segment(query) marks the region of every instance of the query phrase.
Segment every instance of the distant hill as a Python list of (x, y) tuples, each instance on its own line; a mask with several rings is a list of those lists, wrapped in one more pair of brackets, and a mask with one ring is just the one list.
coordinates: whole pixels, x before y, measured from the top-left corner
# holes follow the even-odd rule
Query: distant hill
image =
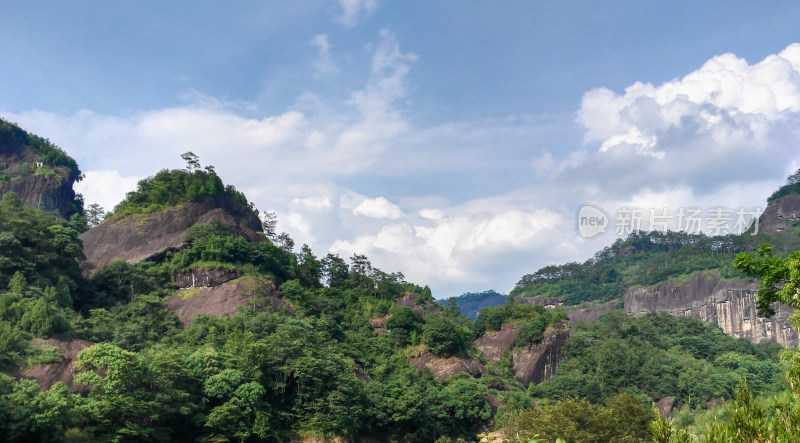
[[(711, 236), (681, 232), (636, 231), (604, 248), (583, 263), (576, 262), (546, 266), (531, 274), (524, 275), (509, 295), (510, 299), (523, 303), (562, 306), (570, 313), (579, 310), (585, 315), (602, 308), (603, 312), (616, 300), (616, 308), (637, 315), (665, 310), (675, 315), (692, 316), (708, 322), (716, 322), (726, 333), (753, 341), (775, 341), (791, 348), (798, 340), (796, 333), (776, 334), (770, 328), (790, 331), (788, 317), (793, 309), (780, 310), (780, 315), (771, 319), (755, 318), (754, 294), (758, 284), (733, 268), (733, 260), (739, 252), (754, 252), (761, 243), (771, 243), (780, 255), (800, 248), (800, 171), (787, 179), (786, 184), (773, 194), (758, 221), (758, 232), (754, 235), (754, 226), (740, 235)], [(698, 280), (709, 283), (697, 286)]]
[[(488, 290), (482, 292), (466, 293), (454, 298), (456, 304), (460, 309), (461, 314), (466, 317), (476, 319), (478, 314), (483, 308), (506, 304), (506, 296), (493, 290)], [(445, 299), (438, 302), (444, 306), (447, 302)]]

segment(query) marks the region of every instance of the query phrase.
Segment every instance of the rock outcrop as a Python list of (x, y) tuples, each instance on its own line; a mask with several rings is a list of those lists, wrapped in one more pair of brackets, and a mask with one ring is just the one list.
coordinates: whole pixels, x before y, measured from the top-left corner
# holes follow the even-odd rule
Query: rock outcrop
[(542, 342), (527, 349), (520, 349), (514, 352), (512, 356), (513, 360), (513, 366), (515, 375), (521, 377), (525, 385), (532, 383), (537, 384), (546, 380), (555, 374), (559, 363), (563, 356), (563, 348), (573, 333), (571, 328), (550, 334), (546, 334)]
[[(534, 383), (538, 384), (555, 374), (559, 362), (562, 358), (564, 346), (571, 336), (572, 331), (563, 323), (556, 329), (546, 333), (541, 343), (525, 348), (514, 350), (511, 356), (513, 365), (514, 374), (522, 378), (524, 384)], [(486, 358), (495, 361), (499, 361), (506, 350), (512, 349), (519, 326), (514, 324), (506, 324), (498, 331), (486, 334), (476, 341), (476, 345), (484, 354)]]
[(769, 234), (778, 234), (793, 226), (800, 224), (800, 195), (796, 194), (791, 194), (777, 200), (770, 202), (759, 220), (759, 232), (763, 232)]
[(261, 224), (257, 216), (248, 208), (226, 194), (221, 194), (215, 197), (210, 197), (200, 202), (187, 202), (153, 214), (133, 216), (110, 220), (91, 229), (80, 236), (83, 242), (86, 259), (82, 267), (87, 274), (93, 270), (109, 264), (114, 258), (121, 258), (130, 263), (158, 259), (168, 251), (183, 247), (186, 230), (196, 225), (218, 220), (236, 233), (252, 241), (261, 241), (264, 235), (260, 234)]
[(175, 277), (175, 283), (180, 289), (184, 289), (196, 287), (210, 287), (217, 286), (234, 279), (238, 278), (242, 275), (241, 271), (233, 269), (207, 268), (197, 268), (178, 272)]
[[(14, 192), (26, 205), (50, 212), (54, 211), (67, 220), (76, 211), (77, 207), (75, 202), (76, 194), (72, 188), (75, 181), (78, 177), (73, 176), (68, 169), (47, 164), (43, 156), (30, 147), (10, 140), (0, 140), (0, 196), (7, 193)], [(36, 174), (38, 168), (46, 168), (53, 173), (47, 174)]]
[(433, 304), (426, 300), (420, 304), (419, 302), (421, 295), (414, 292), (407, 292), (405, 295), (396, 300), (395, 305), (399, 307), (407, 307), (420, 314), (423, 318), (430, 313), (437, 315), (441, 315), (442, 311), (438, 305)]
[(759, 284), (753, 280), (722, 280), (718, 272), (708, 274), (696, 273), (686, 284), (673, 281), (646, 288), (631, 288), (624, 296), (624, 308), (627, 313), (638, 316), (651, 312), (665, 311), (679, 317), (696, 317), (704, 322), (718, 324), (726, 334), (747, 339), (755, 343), (769, 341), (779, 343), (785, 347), (795, 349), (800, 341), (797, 330), (791, 328), (788, 319), (794, 309), (782, 304), (773, 305), (776, 312), (774, 316), (767, 318), (757, 316), (755, 298)]
[(284, 309), (293, 314), (294, 310), (290, 303), (284, 300), (272, 281), (262, 278), (253, 278), (245, 277), (215, 286), (206, 287), (206, 286), (182, 289), (164, 301), (165, 306), (176, 314), (184, 325), (188, 325), (197, 316), (203, 314), (218, 316), (226, 314), (235, 316), (239, 309), (251, 303), (255, 304), (254, 308), (278, 311)]
[(21, 377), (36, 380), (39, 384), (42, 391), (46, 390), (56, 383), (61, 382), (67, 385), (70, 391), (74, 393), (87, 393), (90, 387), (86, 386), (73, 384), (74, 370), (73, 365), (80, 351), (95, 344), (89, 341), (69, 338), (69, 337), (56, 336), (49, 339), (43, 339), (37, 338), (33, 339), (33, 343), (39, 345), (58, 348), (64, 354), (58, 362), (46, 365), (36, 366), (26, 369), (17, 375)]
[(483, 364), (476, 359), (464, 353), (445, 358), (435, 356), (429, 352), (425, 351), (414, 356), (409, 359), (409, 365), (416, 367), (419, 373), (427, 369), (438, 380), (443, 380), (461, 372), (465, 372), (475, 377), (480, 377), (486, 370)]

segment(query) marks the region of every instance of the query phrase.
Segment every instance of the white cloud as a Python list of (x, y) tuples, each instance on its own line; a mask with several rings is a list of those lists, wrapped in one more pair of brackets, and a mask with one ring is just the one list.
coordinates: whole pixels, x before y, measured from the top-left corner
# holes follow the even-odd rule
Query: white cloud
[(369, 217), (381, 219), (396, 219), (402, 217), (403, 213), (400, 207), (390, 202), (382, 196), (374, 199), (365, 199), (352, 209), (353, 215), (363, 215)]
[(565, 178), (572, 180), (579, 176), (601, 184), (604, 192), (625, 196), (645, 187), (690, 187), (696, 195), (711, 193), (732, 183), (762, 181), (771, 177), (777, 180), (787, 172), (786, 165), (798, 160), (797, 143), (800, 139), (794, 129), (800, 120), (800, 44), (793, 44), (780, 52), (752, 65), (730, 53), (713, 57), (698, 70), (659, 86), (637, 82), (618, 94), (602, 87), (585, 93), (577, 119), (585, 128), (584, 144), (599, 144), (597, 151), (586, 161), (566, 169)]
[(308, 43), (312, 45), (318, 47), (319, 53), (318, 59), (314, 64), (317, 74), (322, 76), (331, 75), (338, 73), (338, 68), (332, 60), (330, 53), (331, 47), (327, 34), (318, 34)]
[(340, 5), (342, 9), (342, 13), (336, 17), (337, 21), (346, 27), (350, 28), (356, 25), (361, 21), (366, 19), (374, 13), (378, 5), (377, 0), (340, 0)]
[(86, 205), (97, 203), (108, 211), (112, 210), (115, 205), (121, 201), (120, 194), (135, 190), (139, 177), (123, 177), (115, 170), (89, 170), (85, 172), (85, 178), (74, 186), (75, 191), (84, 195)]

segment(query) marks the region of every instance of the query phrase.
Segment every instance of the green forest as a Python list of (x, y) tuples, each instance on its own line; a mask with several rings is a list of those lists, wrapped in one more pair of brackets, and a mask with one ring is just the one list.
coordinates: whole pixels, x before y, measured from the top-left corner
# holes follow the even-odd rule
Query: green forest
[[(130, 263), (119, 259), (84, 276), (79, 263), (85, 258), (80, 234), (89, 228), (80, 214), (69, 220), (26, 206), (11, 192), (0, 201), (0, 433), (6, 441), (78, 442), (171, 441), (288, 441), (305, 438), (341, 438), (347, 441), (457, 442), (501, 436), (510, 442), (797, 441), (800, 418), (800, 356), (775, 344), (757, 344), (727, 336), (717, 326), (655, 312), (636, 319), (616, 310), (593, 322), (570, 326), (566, 311), (512, 302), (482, 309), (475, 319), (463, 316), (455, 300), (439, 305), (428, 287), (407, 281), (401, 272), (380, 270), (364, 255), (317, 257), (306, 244), (295, 250), (292, 239), (273, 235), (274, 224), (266, 227), (263, 241), (250, 241), (219, 221), (196, 225), (185, 232), (183, 248), (162, 255), (159, 260)], [(763, 277), (760, 295), (766, 304), (780, 300), (798, 307), (800, 253), (774, 255), (768, 246), (749, 254), (756, 239), (737, 237), (712, 238), (674, 233), (636, 233), (604, 249), (588, 262), (548, 267), (523, 277), (512, 296), (560, 296), (569, 304), (617, 298), (628, 284), (649, 284), (704, 269), (721, 269), (724, 278)], [(186, 170), (164, 170), (145, 180), (107, 215), (104, 223), (227, 194), (254, 213), (258, 212), (246, 197), (186, 153)], [(209, 269), (235, 271), (238, 282), (252, 285), (247, 301), (235, 315), (199, 315), (186, 325), (164, 303), (171, 297), (191, 298), (203, 296), (193, 289), (177, 289), (176, 276), (182, 272)], [(572, 331), (555, 374), (542, 383), (525, 383), (515, 372), (513, 360), (565, 331)], [(74, 389), (59, 381), (44, 391), (21, 372), (62, 360), (62, 352), (42, 339), (91, 341), (76, 357)], [(496, 361), (486, 357), (476, 342), (514, 329), (513, 342)], [(420, 359), (441, 363), (457, 361), (484, 369), (444, 377), (412, 363)], [(672, 395), (680, 411), (673, 421), (660, 417), (652, 402)]]

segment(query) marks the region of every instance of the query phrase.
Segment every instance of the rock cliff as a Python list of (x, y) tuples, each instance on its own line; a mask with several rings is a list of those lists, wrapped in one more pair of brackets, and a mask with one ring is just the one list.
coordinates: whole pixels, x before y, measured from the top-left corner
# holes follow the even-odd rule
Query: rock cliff
[(24, 145), (12, 140), (0, 138), (0, 196), (6, 193), (13, 192), (27, 205), (50, 212), (55, 211), (61, 216), (67, 219), (77, 211), (76, 195), (72, 187), (77, 178), (67, 168), (50, 165), (42, 155), (29, 146)]
[(759, 232), (763, 232), (769, 234), (778, 234), (793, 226), (800, 225), (800, 195), (796, 194), (791, 194), (777, 200), (770, 202), (759, 220)]
[(209, 287), (218, 286), (228, 281), (233, 280), (241, 276), (241, 271), (215, 268), (202, 268), (183, 271), (178, 272), (175, 278), (175, 282), (178, 287), (182, 289), (197, 287)]
[(186, 230), (195, 225), (207, 223), (217, 219), (236, 233), (252, 241), (259, 241), (263, 239), (260, 220), (246, 207), (227, 194), (221, 194), (215, 197), (210, 197), (200, 202), (188, 202), (157, 213), (109, 220), (91, 229), (80, 236), (83, 242), (86, 261), (82, 266), (86, 273), (106, 265), (116, 258), (121, 258), (130, 263), (159, 258), (168, 251), (183, 247)]
[(786, 305), (778, 304), (773, 306), (776, 312), (774, 316), (767, 318), (757, 316), (755, 298), (759, 284), (753, 280), (722, 280), (718, 272), (713, 273), (696, 273), (686, 284), (673, 281), (646, 288), (632, 288), (624, 295), (624, 308), (627, 313), (638, 316), (651, 312), (666, 311), (676, 316), (695, 317), (705, 322), (718, 324), (726, 334), (747, 339), (755, 343), (767, 341), (777, 342), (787, 348), (796, 348), (800, 342), (798, 331), (790, 327), (788, 318), (794, 310)]
[[(521, 377), (525, 384), (533, 383), (538, 384), (555, 374), (559, 362), (563, 355), (563, 348), (573, 332), (564, 323), (558, 328), (547, 333), (541, 343), (526, 348), (514, 350), (512, 354), (513, 369), (515, 375)], [(495, 361), (499, 361), (504, 351), (512, 349), (519, 326), (514, 324), (506, 324), (498, 331), (486, 334), (476, 341), (476, 345), (484, 354), (486, 358)]]
[(197, 316), (203, 314), (216, 316), (237, 314), (240, 307), (251, 305), (255, 308), (276, 311), (286, 310), (290, 315), (295, 312), (291, 304), (284, 300), (273, 282), (265, 278), (246, 277), (215, 285), (193, 287), (179, 290), (176, 294), (164, 300), (165, 306), (176, 314), (184, 325), (188, 325)]

